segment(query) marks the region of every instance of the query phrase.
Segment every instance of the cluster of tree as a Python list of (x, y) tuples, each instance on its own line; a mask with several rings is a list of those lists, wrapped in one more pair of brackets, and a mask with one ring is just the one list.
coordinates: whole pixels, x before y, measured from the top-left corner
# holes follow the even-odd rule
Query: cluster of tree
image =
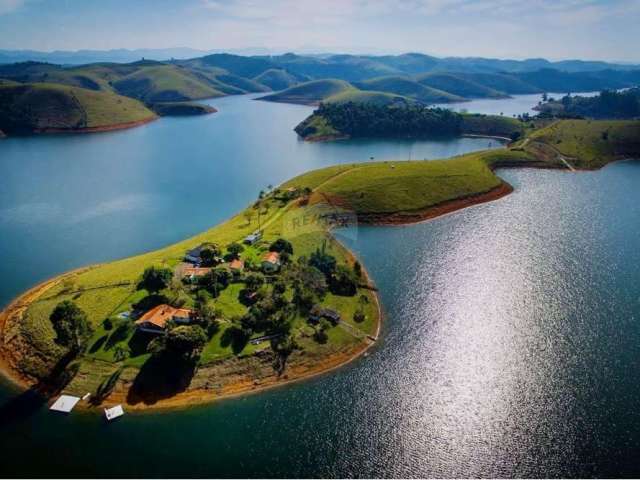
[(559, 100), (549, 98), (543, 103), (538, 106), (542, 116), (551, 116), (575, 118), (587, 118), (602, 119), (606, 118), (617, 119), (631, 119), (640, 117), (640, 88), (634, 88), (619, 92), (606, 90), (594, 97), (572, 96), (568, 94)]
[(312, 264), (304, 256), (299, 258), (297, 262), (289, 266), (285, 273), (286, 277), (291, 283), (294, 292), (293, 301), (297, 308), (304, 314), (308, 313), (311, 309), (325, 297), (328, 288), (325, 274)]
[(198, 322), (206, 332), (209, 338), (213, 336), (219, 329), (219, 320), (224, 317), (221, 311), (218, 309), (213, 301), (212, 295), (206, 290), (198, 290), (196, 294), (194, 305), (194, 309)]
[(164, 334), (151, 341), (148, 346), (148, 350), (155, 356), (169, 356), (183, 360), (194, 360), (198, 358), (208, 339), (205, 331), (201, 326), (197, 325), (186, 325), (178, 326), (169, 330)]
[[(314, 114), (321, 116), (335, 129), (342, 133), (353, 137), (402, 136), (448, 136), (461, 134), (463, 129), (463, 118), (461, 114), (442, 108), (430, 108), (419, 105), (390, 106), (367, 103), (359, 103), (348, 102), (344, 103), (322, 103)], [(305, 136), (304, 132), (297, 131), (301, 136)]]
[(326, 252), (326, 244), (323, 244), (321, 248), (312, 253), (309, 259), (309, 265), (316, 268), (325, 275), (325, 279), (330, 291), (335, 294), (346, 296), (352, 296), (356, 294), (360, 275), (361, 277), (361, 267), (359, 263), (354, 264), (353, 270), (345, 265), (338, 265), (335, 257)]
[(203, 267), (208, 267), (215, 266), (219, 261), (221, 255), (221, 251), (217, 244), (209, 243), (204, 245), (200, 252), (201, 263)]
[(227, 288), (232, 279), (232, 274), (228, 269), (221, 267), (213, 269), (206, 274), (197, 279), (198, 286), (199, 286), (205, 289), (215, 298), (219, 296), (221, 291)]

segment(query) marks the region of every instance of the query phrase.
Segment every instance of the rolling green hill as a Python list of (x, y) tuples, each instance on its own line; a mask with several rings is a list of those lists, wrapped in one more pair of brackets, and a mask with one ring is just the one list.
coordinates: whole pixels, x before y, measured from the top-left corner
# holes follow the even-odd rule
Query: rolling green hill
[(303, 83), (289, 88), (280, 92), (259, 98), (261, 100), (277, 102), (293, 103), (309, 105), (315, 105), (334, 95), (350, 91), (358, 91), (351, 84), (343, 80), (329, 79), (324, 80), (317, 80)]
[(325, 103), (335, 103), (339, 104), (346, 103), (368, 104), (380, 106), (397, 105), (405, 105), (414, 103), (414, 100), (403, 96), (391, 93), (372, 91), (363, 91), (353, 88), (355, 89), (348, 89), (336, 94), (327, 97), (322, 101)]
[(147, 103), (185, 101), (190, 100), (223, 96), (224, 94), (210, 85), (185, 70), (175, 66), (160, 65), (141, 68), (134, 73), (126, 76), (113, 83), (113, 87), (120, 94), (139, 99)]
[(400, 76), (386, 76), (372, 79), (357, 83), (354, 85), (363, 90), (372, 90), (391, 93), (408, 97), (423, 103), (441, 103), (463, 101), (464, 98), (447, 92), (426, 86), (408, 78)]
[(452, 73), (428, 73), (415, 77), (420, 84), (433, 88), (445, 91), (452, 94), (468, 98), (502, 98), (507, 97), (505, 93), (493, 89)]
[(225, 84), (239, 89), (244, 93), (249, 93), (270, 92), (270, 88), (254, 80), (242, 77), (232, 74), (223, 74), (215, 76), (215, 80), (216, 80)]
[[(551, 69), (545, 69), (536, 71), (516, 73), (517, 77), (526, 82), (535, 86), (544, 91), (551, 92), (582, 92), (595, 91), (605, 89), (616, 89), (631, 86), (629, 80), (625, 78), (627, 75), (620, 75), (620, 72), (607, 72), (607, 74), (600, 72), (572, 73)], [(636, 85), (639, 80), (636, 78)]]
[(268, 59), (257, 57), (248, 57), (222, 53), (205, 56), (195, 60), (204, 65), (216, 67), (222, 69), (231, 74), (247, 78), (253, 78), (270, 69), (276, 66)]
[(282, 69), (269, 69), (254, 78), (253, 80), (268, 87), (274, 91), (278, 91), (286, 89), (299, 83), (295, 76)]
[(73, 131), (109, 129), (154, 119), (156, 115), (138, 101), (109, 92), (97, 92), (80, 88), (52, 84), (40, 83), (0, 86), (0, 129), (8, 134), (18, 133), (27, 133), (52, 130)]
[(497, 91), (509, 94), (527, 94), (542, 93), (543, 90), (525, 81), (514, 75), (495, 73), (455, 73), (456, 76)]
[(533, 132), (524, 143), (524, 149), (535, 153), (543, 143), (545, 154), (553, 156), (562, 155), (569, 164), (576, 168), (600, 168), (613, 160), (627, 158), (640, 158), (640, 120), (560, 120), (546, 127)]

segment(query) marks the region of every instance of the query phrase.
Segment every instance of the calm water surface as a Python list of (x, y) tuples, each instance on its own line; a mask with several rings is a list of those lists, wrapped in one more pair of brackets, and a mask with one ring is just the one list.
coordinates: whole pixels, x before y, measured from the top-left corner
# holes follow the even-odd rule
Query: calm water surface
[[(637, 379), (640, 355), (640, 162), (623, 162), (597, 172), (576, 174), (517, 169), (499, 173), (517, 189), (511, 196), (426, 223), (407, 227), (360, 227), (355, 235), (346, 235), (380, 289), (386, 317), (380, 342), (370, 354), (331, 374), (275, 390), (182, 411), (159, 414), (130, 414), (112, 425), (95, 415), (76, 413), (68, 417), (53, 415), (7, 388), (0, 389), (0, 473), (6, 475), (55, 476), (340, 476), (639, 476), (640, 394)], [(274, 169), (282, 162), (292, 169), (292, 158), (276, 158), (256, 147), (259, 155), (270, 155)], [(249, 193), (271, 179), (245, 173), (256, 180)], [(355, 145), (344, 151), (373, 151), (371, 144)], [(190, 155), (176, 163), (188, 174)], [(371, 154), (379, 158), (383, 148), (392, 149), (387, 142)], [(128, 246), (133, 249), (146, 247), (139, 239)], [(170, 168), (162, 160), (152, 172)], [(239, 208), (251, 197), (237, 200)], [(184, 200), (172, 198), (169, 207)]]
[[(527, 113), (534, 116), (537, 112), (533, 109), (541, 100), (542, 94), (527, 94), (525, 95), (516, 95), (506, 99), (476, 99), (468, 101), (450, 104), (439, 104), (434, 106), (452, 109), (456, 111), (467, 111), (470, 113), (476, 113), (511, 116), (515, 116)], [(574, 94), (580, 96), (589, 97), (597, 95), (600, 92), (583, 92)], [(548, 97), (557, 99), (562, 98), (567, 92), (562, 93), (548, 93)]]
[(428, 141), (399, 140), (391, 141), (354, 140), (322, 144), (301, 142), (292, 129), (313, 110), (309, 107), (253, 101), (250, 96), (222, 98), (211, 102), (220, 112), (205, 117), (165, 118), (145, 126), (124, 131), (88, 135), (69, 135), (10, 138), (0, 142), (0, 278), (9, 279), (0, 285), (0, 306), (36, 282), (78, 266), (119, 258), (161, 247), (200, 232), (236, 213), (247, 205), (269, 184), (276, 184), (308, 170), (338, 163), (362, 162), (371, 159), (442, 158), (500, 145), (494, 140), (466, 138)]

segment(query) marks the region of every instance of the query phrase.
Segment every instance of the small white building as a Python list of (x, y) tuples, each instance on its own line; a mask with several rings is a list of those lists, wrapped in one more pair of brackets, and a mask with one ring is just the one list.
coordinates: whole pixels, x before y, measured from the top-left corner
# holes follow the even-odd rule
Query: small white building
[(243, 241), (245, 244), (252, 245), (258, 241), (262, 238), (262, 232), (258, 230), (256, 230), (251, 234), (245, 237)]

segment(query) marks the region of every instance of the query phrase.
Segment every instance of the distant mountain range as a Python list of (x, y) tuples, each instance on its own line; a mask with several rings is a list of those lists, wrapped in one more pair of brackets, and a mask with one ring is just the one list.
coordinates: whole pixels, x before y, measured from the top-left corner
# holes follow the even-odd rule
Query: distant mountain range
[(289, 53), (282, 55), (270, 55), (266, 48), (251, 48), (231, 50), (201, 50), (184, 47), (161, 49), (127, 49), (60, 51), (45, 52), (30, 50), (0, 50), (0, 63), (12, 63), (28, 61), (45, 62), (66, 65), (78, 65), (102, 62), (128, 63), (144, 59), (163, 61), (201, 57), (216, 53), (226, 53), (236, 56), (254, 56), (269, 60), (276, 64), (296, 64), (298, 69), (318, 73), (321, 69), (325, 78), (334, 77), (347, 66), (353, 70), (353, 78), (343, 78), (347, 80), (362, 80), (364, 75), (370, 78), (371, 71), (378, 71), (380, 75), (403, 72), (415, 74), (435, 70), (474, 72), (520, 72), (551, 68), (569, 72), (582, 72), (609, 69), (623, 70), (638, 69), (640, 65), (623, 64), (598, 61), (566, 60), (554, 62), (539, 58), (520, 60), (508, 60), (474, 57), (452, 57), (440, 58), (419, 53), (410, 53), (399, 55), (357, 55), (335, 54), (298, 55)]
[[(30, 61), (44, 62), (65, 65), (78, 65), (103, 62), (130, 63), (143, 59), (158, 60), (183, 59), (198, 57), (214, 53), (222, 53), (223, 50), (214, 49), (210, 50), (201, 50), (184, 47), (156, 49), (122, 49), (100, 50), (56, 51), (48, 52), (29, 50), (0, 50), (0, 64)], [(240, 55), (264, 55), (269, 53), (266, 49), (256, 48), (230, 50), (223, 51)]]
[[(315, 105), (324, 102), (334, 103), (407, 104), (434, 104), (463, 101), (474, 98), (502, 98), (515, 94), (533, 94), (546, 92), (567, 93), (626, 88), (640, 85), (640, 67), (599, 62), (571, 61), (551, 62), (541, 59), (519, 61), (476, 58), (440, 58), (414, 53), (392, 56), (342, 55), (298, 55), (294, 54), (245, 56), (226, 53), (191, 56), (198, 51), (184, 49), (98, 52), (105, 55), (140, 56), (146, 59), (132, 62), (103, 61), (70, 66), (69, 59), (57, 63), (33, 61), (0, 64), (0, 91), (7, 105), (19, 105), (13, 110), (27, 112), (46, 97), (48, 101), (62, 105), (59, 110), (63, 110), (71, 103), (59, 102), (60, 90), (51, 87), (57, 85), (107, 94), (90, 97), (92, 106), (99, 105), (102, 100), (111, 102), (115, 94), (135, 99), (159, 113), (197, 111), (197, 107), (181, 108), (161, 104), (248, 93), (263, 93), (262, 100)], [(156, 56), (171, 55), (169, 60), (159, 61), (150, 59), (150, 53)], [(0, 126), (6, 119), (7, 113), (0, 110)], [(70, 99), (76, 90), (66, 90)], [(96, 53), (85, 53), (86, 60)]]

